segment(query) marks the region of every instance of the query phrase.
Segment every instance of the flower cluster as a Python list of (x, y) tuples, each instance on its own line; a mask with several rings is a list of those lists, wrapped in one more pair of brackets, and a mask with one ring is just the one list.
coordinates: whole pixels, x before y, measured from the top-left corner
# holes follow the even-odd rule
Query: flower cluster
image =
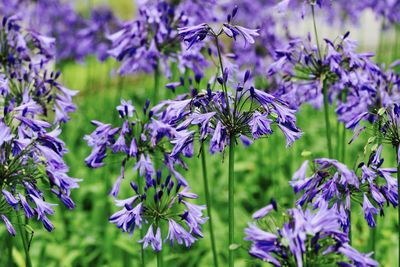
[(319, 209), (309, 209), (303, 210), (299, 208), (289, 209), (285, 214), (282, 227), (273, 224), (274, 220), (267, 220), (269, 216), (265, 219), (265, 224), (261, 219), (265, 217), (269, 212), (276, 208), (276, 204), (271, 204), (254, 214), (253, 218), (258, 220), (258, 224), (250, 223), (248, 228), (245, 229), (246, 236), (245, 240), (251, 241), (252, 245), (249, 252), (252, 256), (268, 262), (275, 266), (330, 266), (336, 264), (340, 266), (378, 266), (377, 262), (370, 258), (370, 254), (365, 255), (357, 251), (349, 245), (347, 236), (342, 230), (339, 223), (339, 216), (336, 210), (328, 208), (328, 204), (324, 203)]
[[(161, 223), (167, 220), (169, 227), (168, 239), (172, 242), (175, 238), (180, 245), (183, 241), (188, 248), (196, 239), (193, 234), (201, 237), (200, 225), (207, 221), (202, 216), (203, 207), (190, 203), (185, 199), (193, 199), (198, 197), (194, 194), (190, 193), (187, 181), (175, 168), (178, 167), (187, 168), (181, 157), (173, 157), (169, 143), (164, 141), (178, 137), (178, 131), (169, 125), (159, 120), (153, 116), (153, 111), (148, 111), (149, 101), (147, 101), (143, 109), (143, 116), (139, 116), (139, 113), (130, 101), (121, 100), (121, 105), (117, 107), (123, 126), (114, 128), (109, 124), (105, 124), (93, 120), (93, 124), (97, 126), (96, 130), (85, 138), (93, 152), (84, 160), (90, 168), (98, 168), (103, 166), (108, 150), (122, 155), (121, 164), (121, 173), (114, 184), (110, 194), (117, 199), (120, 190), (121, 184), (126, 175), (125, 170), (133, 158), (134, 162), (133, 170), (138, 172), (137, 185), (131, 181), (131, 185), (136, 194), (126, 200), (116, 200), (116, 205), (124, 208), (111, 216), (110, 221), (126, 232), (130, 232), (136, 227), (142, 228), (142, 223), (149, 224), (148, 232), (142, 241), (146, 248), (150, 243), (155, 251), (161, 251)], [(156, 165), (164, 157), (163, 167), (157, 170)], [(180, 225), (184, 221), (190, 229), (186, 230)], [(168, 172), (166, 179), (161, 178), (164, 172)], [(146, 181), (143, 187), (141, 179)], [(155, 236), (153, 227), (157, 228)], [(184, 205), (187, 210), (181, 210)], [(175, 182), (170, 178), (175, 177)]]
[(355, 1), (337, 0), (333, 1), (329, 0), (282, 0), (277, 5), (277, 9), (281, 12), (295, 11), (303, 19), (311, 9), (310, 7), (317, 7), (320, 9), (318, 13), (324, 14), (320, 17), (325, 17), (328, 23), (332, 24), (349, 20), (355, 24), (359, 24), (361, 16), (365, 10), (370, 10), (376, 14), (377, 19), (384, 19), (385, 28), (398, 24), (400, 20), (399, 12), (400, 10), (400, 5), (397, 1), (385, 0), (381, 1), (365, 0)]
[(208, 64), (204, 56), (200, 53), (201, 47), (197, 51), (187, 52), (178, 40), (177, 28), (187, 24), (189, 20), (184, 11), (179, 8), (171, 5), (164, 1), (148, 1), (147, 3), (140, 6), (138, 16), (134, 21), (126, 22), (119, 31), (109, 36), (113, 44), (108, 53), (122, 63), (119, 69), (119, 74), (123, 75), (142, 71), (150, 73), (161, 68), (167, 77), (171, 78), (170, 62), (177, 62), (182, 73), (188, 68), (192, 69), (198, 73), (203, 73)]
[(48, 64), (53, 58), (54, 39), (39, 34), (33, 31), (27, 31), (19, 26), (16, 17), (4, 17), (0, 30), (0, 41), (2, 49), (0, 72), (0, 172), (1, 181), (2, 198), (9, 206), (3, 204), (0, 213), (10, 233), (15, 235), (15, 230), (7, 217), (12, 216), (11, 209), (24, 211), (27, 218), (37, 217), (48, 231), (52, 231), (54, 227), (47, 216), (54, 214), (53, 205), (45, 201), (45, 196), (44, 192), (49, 186), (52, 193), (58, 197), (71, 210), (75, 205), (70, 196), (71, 189), (78, 187), (79, 180), (68, 176), (68, 167), (62, 158), (67, 151), (64, 142), (58, 138), (61, 132), (59, 127), (60, 123), (69, 121), (68, 113), (76, 111), (71, 99), (77, 92), (66, 88), (57, 82), (60, 73), (47, 73)]
[(131, 187), (135, 191), (135, 195), (129, 198), (121, 200), (116, 200), (116, 205), (123, 208), (111, 216), (109, 220), (124, 232), (133, 232), (136, 227), (141, 229), (147, 226), (147, 232), (143, 239), (139, 241), (146, 249), (150, 244), (154, 251), (159, 252), (162, 248), (162, 225), (167, 224), (168, 228), (168, 232), (164, 242), (168, 240), (171, 246), (176, 242), (180, 245), (184, 244), (186, 247), (190, 247), (197, 239), (196, 237), (203, 237), (201, 230), (201, 225), (205, 223), (207, 219), (202, 214), (206, 206), (199, 206), (188, 201), (191, 199), (196, 199), (197, 195), (191, 193), (189, 187), (183, 187), (181, 182), (176, 183), (172, 180), (170, 174), (163, 179), (161, 171), (158, 171), (154, 178), (141, 189), (135, 183), (131, 182)]
[(248, 43), (253, 45), (255, 42), (254, 37), (259, 36), (258, 29), (249, 29), (232, 23), (236, 15), (238, 10), (236, 5), (231, 12), (227, 16), (226, 22), (222, 24), (221, 28), (217, 30), (213, 29), (210, 25), (206, 23), (202, 23), (197, 25), (178, 28), (179, 34), (188, 45), (188, 49), (192, 47), (193, 45), (202, 41), (209, 36), (216, 38), (223, 34), (230, 38), (236, 39), (238, 36), (244, 39), (245, 45)]
[(318, 207), (327, 202), (340, 214), (342, 227), (347, 231), (349, 224), (348, 214), (350, 213), (352, 199), (363, 206), (364, 216), (370, 227), (375, 227), (374, 215), (378, 213), (378, 209), (383, 217), (385, 203), (391, 203), (395, 208), (398, 204), (397, 185), (397, 180), (390, 175), (396, 172), (396, 169), (382, 168), (383, 159), (381, 157), (382, 146), (380, 146), (377, 151), (371, 154), (369, 161), (366, 163), (362, 162), (359, 164), (360, 174), (357, 176), (356, 172), (350, 170), (343, 164), (336, 160), (323, 158), (314, 160), (315, 166), (313, 173), (310, 177), (306, 177), (306, 173), (308, 165), (308, 161), (304, 162), (300, 169), (294, 175), (291, 184), (294, 189), (295, 193), (303, 192), (302, 197), (296, 201), (298, 205), (303, 206), (312, 203), (313, 206)]
[(75, 11), (74, 4), (58, 0), (18, 1), (11, 1), (5, 0), (0, 2), (0, 6), (1, 14), (9, 16), (19, 16), (24, 22), (24, 23), (44, 34), (56, 38), (62, 38), (62, 41), (56, 43), (55, 48), (56, 57), (57, 61), (72, 60), (82, 61), (87, 55), (96, 54), (100, 61), (105, 59), (109, 56), (107, 52), (110, 47), (111, 43), (106, 37), (109, 33), (115, 30), (120, 24), (118, 20), (113, 14), (110, 8), (103, 6), (97, 7), (91, 11), (91, 18), (86, 18)]
[(270, 67), (268, 72), (271, 77), (279, 73), (280, 83), (277, 93), (289, 102), (292, 107), (297, 107), (306, 102), (310, 103), (316, 107), (321, 107), (324, 93), (327, 89), (326, 96), (332, 104), (335, 98), (342, 98), (342, 95), (362, 93), (370, 88), (371, 81), (370, 77), (376, 73), (380, 72), (379, 67), (370, 60), (372, 53), (364, 53), (360, 54), (355, 52), (357, 45), (355, 42), (348, 39), (349, 34), (348, 32), (335, 43), (325, 38), (326, 46), (322, 47), (313, 46), (310, 35), (307, 40), (295, 39), (290, 41), (287, 47), (276, 51), (276, 61)]
[[(175, 100), (162, 101), (156, 106), (152, 110), (155, 116), (165, 123), (171, 125), (176, 128), (179, 132), (175, 139), (171, 142), (175, 144), (171, 156), (179, 155), (182, 153), (186, 156), (192, 156), (194, 144), (196, 134), (195, 130), (189, 129), (192, 125), (199, 129), (198, 136), (200, 142), (205, 142), (208, 137), (210, 138), (210, 145), (209, 149), (210, 153), (223, 152), (226, 146), (233, 142), (238, 138), (247, 146), (253, 142), (251, 139), (256, 139), (273, 134), (273, 124), (277, 125), (284, 134), (286, 138), (287, 147), (301, 136), (301, 132), (295, 124), (296, 120), (294, 114), (295, 110), (290, 109), (284, 101), (270, 94), (246, 85), (247, 80), (249, 79), (250, 73), (246, 72), (242, 81), (237, 87), (234, 94), (227, 94), (223, 91), (217, 91), (213, 92), (210, 87), (205, 91), (198, 93), (195, 89), (192, 95), (186, 95), (180, 96)], [(224, 85), (224, 81), (219, 79), (220, 83)]]

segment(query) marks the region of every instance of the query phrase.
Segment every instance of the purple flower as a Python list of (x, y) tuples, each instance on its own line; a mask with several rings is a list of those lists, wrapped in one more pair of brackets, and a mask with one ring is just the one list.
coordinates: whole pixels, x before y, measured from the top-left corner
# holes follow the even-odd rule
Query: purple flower
[(143, 239), (139, 241), (139, 243), (143, 243), (143, 248), (146, 249), (150, 243), (154, 251), (159, 252), (162, 250), (162, 244), (161, 235), (161, 231), (159, 227), (157, 227), (157, 230), (156, 235), (154, 235), (153, 230), (153, 225), (149, 225), (151, 226), (148, 228), (147, 234), (143, 237)]
[(268, 117), (264, 115), (257, 111), (253, 114), (253, 117), (249, 124), (251, 126), (251, 130), (253, 138), (256, 139), (264, 135), (271, 134), (272, 134), (272, 130), (270, 126), (273, 122), (272, 120), (268, 119)]
[(128, 117), (132, 117), (135, 110), (134, 106), (132, 104), (131, 100), (126, 101), (123, 99), (121, 99), (121, 105), (117, 106), (117, 109), (121, 117), (122, 118), (127, 116)]
[[(120, 200), (115, 200), (117, 206), (123, 208), (110, 217), (110, 222), (113, 223), (124, 232), (132, 232), (137, 227), (141, 228), (148, 226), (147, 233), (140, 242), (146, 248), (151, 245), (154, 251), (161, 251), (162, 247), (162, 224), (168, 224), (168, 232), (166, 240), (170, 240), (171, 246), (175, 241), (179, 244), (184, 244), (188, 247), (198, 239), (194, 236), (203, 237), (200, 226), (208, 220), (203, 215), (206, 206), (193, 204), (188, 200), (198, 198), (196, 195), (190, 192), (188, 187), (184, 187), (179, 183), (175, 183), (170, 176), (163, 178), (159, 170), (155, 179), (150, 179), (143, 188), (139, 189), (135, 183), (131, 183), (131, 187), (135, 191), (136, 195), (126, 199)], [(157, 225), (157, 231), (154, 235), (154, 229), (153, 225)]]
[(271, 263), (275, 266), (284, 266), (289, 265), (294, 262), (301, 266), (311, 258), (317, 263), (323, 260), (324, 262), (331, 261), (340, 264), (361, 264), (364, 266), (375, 266), (378, 264), (367, 255), (361, 254), (349, 245), (347, 234), (343, 232), (340, 223), (340, 215), (334, 208), (328, 208), (328, 203), (322, 202), (319, 209), (307, 209), (303, 210), (299, 208), (290, 209), (282, 216), (284, 221), (282, 226), (275, 225), (274, 220), (268, 221), (268, 231), (262, 228), (262, 223), (256, 225), (251, 222), (245, 230), (246, 235), (245, 240), (252, 242), (249, 252), (252, 256)]
[(5, 215), (1, 214), (1, 217), (6, 226), (7, 230), (12, 236), (16, 236), (16, 232), (13, 226), (9, 220)]
[(190, 49), (194, 44), (203, 40), (207, 37), (211, 29), (209, 25), (205, 23), (203, 23), (198, 25), (179, 28), (178, 27), (178, 32), (182, 37), (184, 41), (188, 43), (188, 49)]
[(3, 188), (2, 193), (5, 199), (11, 207), (12, 207), (16, 210), (18, 210), (18, 206), (19, 202), (11, 193), (4, 189)]
[(13, 137), (10, 129), (7, 125), (0, 121), (0, 146), (2, 146), (4, 142), (9, 142)]
[(274, 199), (273, 201), (272, 199), (271, 204), (270, 204), (254, 213), (252, 216), (253, 219), (255, 220), (259, 220), (266, 216), (267, 214), (273, 210), (277, 211), (277, 205)]
[(171, 244), (175, 241), (175, 239), (178, 244), (182, 244), (184, 243), (186, 247), (190, 247), (197, 239), (194, 237), (181, 226), (172, 219), (169, 219), (168, 222), (169, 225), (169, 229), (167, 237), (164, 241), (169, 240)]
[(377, 209), (373, 206), (366, 195), (364, 193), (363, 200), (363, 206), (364, 216), (367, 221), (369, 226), (371, 227), (375, 227), (374, 213), (375, 214), (379, 213), (378, 212)]

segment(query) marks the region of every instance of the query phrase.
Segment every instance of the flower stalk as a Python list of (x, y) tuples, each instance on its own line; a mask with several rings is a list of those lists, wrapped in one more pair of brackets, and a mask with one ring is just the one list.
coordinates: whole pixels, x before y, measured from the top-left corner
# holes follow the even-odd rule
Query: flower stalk
[(322, 89), (323, 93), (324, 109), (325, 122), (326, 130), (326, 137), (327, 141), (328, 151), (329, 158), (333, 158), (331, 135), (331, 127), (329, 117), (329, 111), (328, 90), (326, 85), (326, 81), (325, 77), (321, 77)]
[(158, 102), (159, 96), (158, 98), (159, 92), (160, 75), (160, 71), (159, 64), (158, 61), (154, 69), (154, 80), (153, 97), (153, 105), (156, 105)]
[(160, 251), (156, 253), (157, 255), (157, 267), (163, 267), (162, 252), (163, 251)]
[[(400, 194), (400, 182), (399, 184), (400, 178), (400, 152), (399, 154), (400, 148), (400, 144), (398, 144), (396, 152), (397, 156), (397, 183), (398, 197)], [(398, 212), (398, 245), (399, 264), (400, 267), (400, 209), (399, 207), (397, 208)]]
[(201, 159), (203, 176), (204, 184), (204, 189), (206, 201), (208, 217), (209, 217), (209, 229), (210, 233), (211, 245), (213, 255), (214, 267), (218, 267), (218, 258), (216, 248), (215, 238), (213, 229), (212, 216), (212, 209), (211, 196), (209, 191), (208, 180), (206, 160), (204, 148), (203, 143), (201, 146)]
[(32, 267), (31, 261), (29, 253), (29, 249), (28, 240), (27, 241), (25, 230), (24, 230), (22, 221), (18, 213), (17, 214), (18, 226), (24, 250), (25, 254), (25, 263), (27, 267)]
[[(229, 140), (230, 143), (229, 148), (229, 246), (230, 246), (235, 243), (234, 242), (234, 167), (235, 145), (235, 138), (231, 133)], [(230, 249), (229, 250), (229, 267), (233, 267), (234, 265), (234, 251)]]

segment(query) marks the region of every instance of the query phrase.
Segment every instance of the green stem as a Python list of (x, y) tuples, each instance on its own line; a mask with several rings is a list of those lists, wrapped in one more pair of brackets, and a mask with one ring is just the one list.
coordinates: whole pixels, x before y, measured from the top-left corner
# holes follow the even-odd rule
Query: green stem
[(343, 123), (342, 126), (342, 140), (340, 141), (342, 141), (341, 145), (342, 143), (341, 154), (341, 161), (344, 163), (346, 159), (345, 160), (346, 150), (346, 130), (345, 123)]
[(23, 228), (22, 221), (18, 213), (17, 214), (17, 222), (19, 231), (22, 241), (24, 249), (25, 255), (26, 267), (32, 267), (31, 260), (29, 254), (28, 242), (26, 238), (25, 231)]
[[(400, 148), (400, 143), (397, 147), (397, 150), (395, 151), (397, 156), (397, 174), (398, 192), (398, 197), (400, 194), (400, 182), (399, 184), (400, 178), (400, 156), (398, 152), (399, 152)], [(398, 212), (398, 245), (398, 249), (399, 265), (397, 266), (400, 266), (400, 207), (397, 208)]]
[(209, 217), (209, 227), (211, 242), (211, 246), (213, 255), (214, 267), (218, 267), (218, 260), (216, 248), (215, 239), (213, 230), (212, 217), (212, 206), (210, 192), (209, 193), (208, 178), (206, 164), (206, 160), (203, 142), (201, 145), (201, 152), (202, 168), (204, 184), (204, 189), (206, 201), (208, 217)]
[(163, 267), (162, 252), (163, 251), (159, 251), (157, 254), (156, 252), (157, 256), (157, 267)]
[(160, 73), (159, 64), (157, 63), (155, 68), (154, 71), (154, 80), (153, 97), (153, 106), (157, 104), (159, 97), (158, 98), (159, 91)]
[(13, 263), (12, 252), (13, 245), (12, 242), (12, 237), (7, 231), (6, 234), (6, 240), (8, 251), (8, 253), (7, 266), (11, 267), (15, 265)]
[(370, 242), (371, 246), (370, 251), (372, 251), (375, 253), (372, 254), (372, 258), (375, 258), (376, 254), (375, 252), (376, 245), (377, 226), (377, 218), (378, 220), (377, 216), (373, 216), (375, 217), (376, 225), (375, 227), (371, 229), (370, 236)]
[(325, 77), (321, 77), (323, 94), (324, 107), (324, 111), (326, 128), (326, 134), (328, 150), (329, 158), (333, 158), (332, 146), (331, 137), (331, 129), (329, 117), (329, 109), (328, 94), (327, 90), (326, 81)]
[(336, 157), (340, 162), (341, 158), (340, 159), (341, 152), (340, 150), (342, 146), (341, 133), (341, 125), (342, 123), (338, 120), (336, 120), (336, 152)]
[[(144, 251), (143, 244), (139, 244), (140, 246), (141, 253), (140, 262), (141, 265), (139, 266), (145, 267), (145, 256)], [(139, 172), (138, 170), (137, 175), (137, 179), (138, 177), (137, 183), (138, 181), (138, 187), (140, 191), (142, 187), (142, 177), (140, 177)], [(145, 234), (144, 232), (144, 228), (142, 227), (140, 230), (140, 239), (142, 240)]]
[(349, 244), (352, 245), (352, 225), (351, 221), (352, 223), (351, 212), (351, 204), (350, 206), (350, 210), (348, 212), (349, 228), (348, 236), (349, 238)]
[[(230, 141), (229, 152), (229, 205), (229, 246), (234, 243), (234, 167), (235, 145), (235, 137), (232, 133), (229, 140)], [(229, 248), (229, 267), (233, 267), (234, 265), (234, 251)]]
[(228, 99), (229, 99), (226, 83), (225, 78), (224, 71), (224, 67), (223, 63), (222, 56), (221, 48), (220, 48), (218, 36), (215, 36), (215, 41), (217, 48), (219, 62), (221, 71), (221, 75), (223, 80), (223, 84), (222, 85), (224, 93), (226, 100), (225, 100), (227, 104), (228, 114), (232, 114), (230, 112), (230, 107)]
[(317, 29), (315, 18), (315, 14), (314, 5), (311, 5), (312, 12), (313, 24), (314, 30), (316, 41), (318, 51), (320, 59), (322, 60), (322, 55), (320, 49), (318, 34)]

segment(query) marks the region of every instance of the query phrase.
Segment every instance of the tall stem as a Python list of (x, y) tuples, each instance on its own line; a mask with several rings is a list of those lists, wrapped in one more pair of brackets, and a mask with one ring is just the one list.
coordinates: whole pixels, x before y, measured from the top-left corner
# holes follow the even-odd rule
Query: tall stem
[(213, 230), (212, 215), (212, 209), (211, 196), (209, 191), (208, 180), (206, 160), (203, 142), (201, 145), (201, 152), (202, 168), (204, 184), (204, 189), (206, 201), (208, 217), (209, 217), (209, 227), (211, 242), (212, 251), (213, 255), (214, 267), (218, 267), (218, 260), (216, 248), (215, 239)]
[[(224, 72), (224, 67), (223, 63), (222, 56), (221, 48), (220, 48), (218, 36), (215, 36), (215, 41), (217, 48), (219, 62), (221, 71), (221, 75), (223, 79), (223, 83), (222, 85), (224, 93), (226, 99), (226, 103), (228, 111), (228, 114), (230, 114), (230, 107), (228, 99), (229, 96), (228, 95), (227, 89)], [(234, 113), (233, 115), (235, 115)]]
[(333, 156), (332, 146), (331, 137), (331, 129), (329, 117), (329, 109), (328, 94), (327, 90), (326, 81), (325, 77), (321, 77), (322, 86), (323, 96), (324, 106), (324, 110), (326, 129), (326, 135), (328, 150), (329, 158), (332, 158)]
[(12, 256), (12, 247), (13, 249), (12, 238), (13, 238), (8, 232), (4, 233), (6, 234), (6, 240), (7, 246), (8, 252), (7, 250), (8, 257), (7, 262), (7, 266), (11, 266), (10, 267), (14, 266)]
[(372, 258), (375, 258), (376, 254), (375, 251), (376, 253), (375, 247), (376, 249), (376, 243), (377, 227), (378, 224), (377, 223), (378, 216), (374, 216), (374, 218), (376, 222), (376, 223), (375, 227), (371, 229), (370, 238), (370, 242), (371, 246), (370, 251), (371, 251), (375, 252), (372, 254)]
[(163, 267), (162, 252), (163, 251), (160, 251), (156, 253), (157, 255), (157, 267)]
[[(230, 143), (229, 150), (229, 205), (229, 246), (234, 243), (234, 167), (235, 145), (235, 138), (233, 134), (231, 134), (229, 139)], [(234, 265), (234, 251), (229, 248), (229, 267), (233, 267)]]
[(349, 228), (348, 236), (349, 240), (349, 244), (352, 245), (352, 228), (351, 230), (352, 226), (351, 211), (351, 203), (350, 206), (350, 210), (348, 212)]
[[(397, 155), (397, 175), (398, 193), (398, 197), (400, 194), (400, 182), (399, 184), (400, 178), (400, 157), (399, 153), (400, 147), (400, 143), (397, 147), (397, 150), (395, 151)], [(398, 241), (399, 241), (398, 249), (399, 265), (397, 266), (400, 266), (400, 207), (397, 208), (398, 212)]]
[[(140, 244), (141, 257), (140, 258), (140, 265), (141, 267), (145, 267), (145, 258), (144, 249), (142, 244)], [(137, 179), (139, 191), (140, 190), (142, 189), (142, 177), (140, 177), (139, 172), (138, 170), (137, 174), (138, 180)], [(142, 226), (140, 229), (140, 239), (142, 240), (145, 234), (144, 232), (144, 228)]]
[(319, 39), (317, 29), (315, 18), (315, 14), (314, 5), (311, 5), (312, 13), (313, 22), (314, 32), (316, 40), (317, 47), (320, 59), (322, 60), (322, 55), (320, 50)]
[(160, 75), (160, 71), (158, 61), (154, 70), (154, 80), (153, 97), (153, 105), (156, 105), (158, 101), (159, 97), (158, 95), (159, 93), (159, 89)]
[(25, 255), (26, 267), (32, 267), (31, 260), (29, 254), (28, 242), (26, 236), (25, 230), (24, 230), (22, 225), (22, 221), (18, 213), (17, 214), (17, 222), (20, 236), (21, 236), (22, 241), (24, 249)]
[(343, 123), (342, 126), (342, 140), (340, 141), (342, 141), (341, 145), (342, 143), (341, 154), (341, 161), (344, 163), (346, 159), (345, 160), (346, 152), (346, 130), (345, 123)]

